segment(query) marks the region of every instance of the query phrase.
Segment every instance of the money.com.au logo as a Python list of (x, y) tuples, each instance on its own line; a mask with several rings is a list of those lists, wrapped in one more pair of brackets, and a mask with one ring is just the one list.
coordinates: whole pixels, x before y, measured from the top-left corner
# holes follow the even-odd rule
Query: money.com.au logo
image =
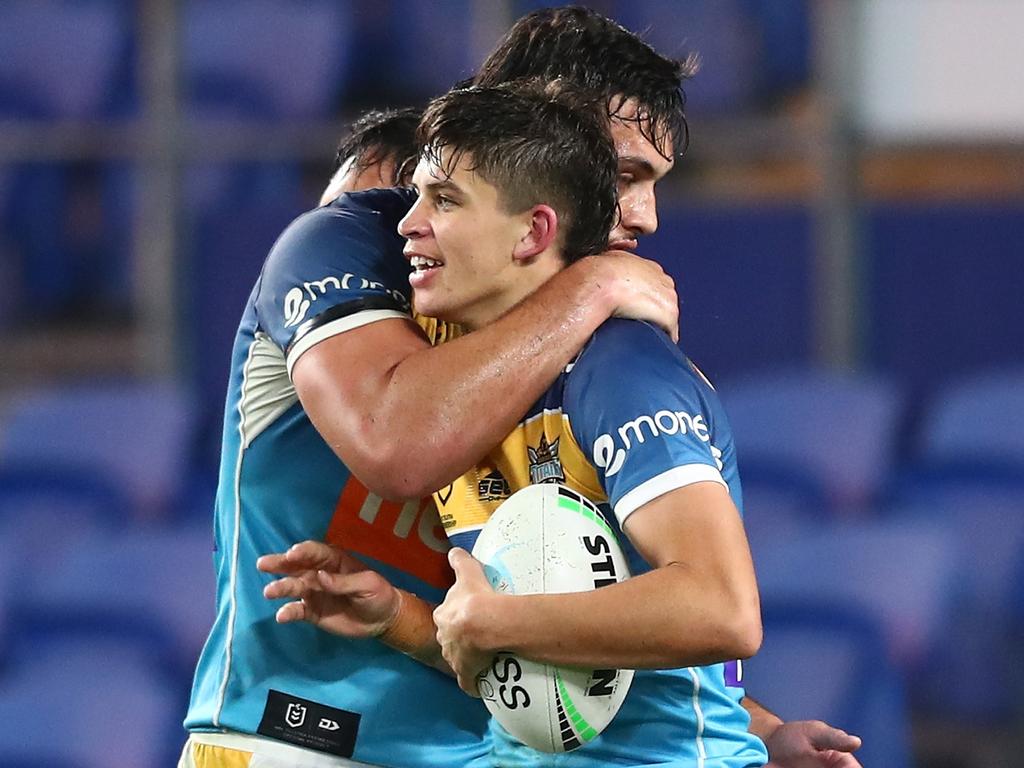
[(318, 280), (305, 282), (289, 290), (284, 298), (284, 307), (285, 327), (294, 327), (305, 319), (313, 302), (333, 290), (365, 290), (386, 292), (402, 306), (407, 304), (406, 298), (398, 291), (385, 288), (383, 283), (356, 276), (350, 273), (346, 273), (340, 276), (326, 276)]
[(604, 469), (606, 478), (612, 476), (620, 471), (629, 452), (634, 444), (643, 444), (647, 438), (653, 439), (666, 435), (692, 435), (707, 444), (719, 470), (723, 468), (721, 451), (711, 443), (710, 433), (702, 414), (693, 415), (680, 411), (671, 411), (666, 409), (657, 411), (654, 415), (641, 415), (621, 425), (614, 434), (606, 433), (599, 436), (595, 441), (593, 447), (593, 462), (597, 468)]

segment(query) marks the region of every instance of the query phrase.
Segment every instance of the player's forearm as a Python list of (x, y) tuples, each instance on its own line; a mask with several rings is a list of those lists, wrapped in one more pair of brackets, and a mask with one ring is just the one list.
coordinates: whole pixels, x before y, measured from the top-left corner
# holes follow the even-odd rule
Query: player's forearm
[(442, 656), (440, 647), (436, 639), (436, 629), (432, 616), (434, 606), (418, 597), (403, 590), (396, 590), (401, 600), (393, 622), (376, 638), (386, 645), (428, 666), (434, 667), (447, 674), (452, 675), (451, 669)]
[(744, 696), (741, 703), (750, 716), (749, 731), (766, 742), (774, 732), (783, 722), (780, 718), (755, 700), (748, 696)]
[(513, 596), (495, 594), (483, 596), (494, 604), (480, 612), (484, 620), (473, 631), (475, 645), (486, 651), (508, 650), (537, 661), (560, 665), (625, 668), (671, 668), (715, 663), (752, 656), (760, 645), (761, 629), (757, 598), (737, 594), (731, 588), (701, 578), (681, 565), (673, 564), (595, 591), (568, 594)]
[(447, 485), (470, 468), (508, 434), (614, 308), (608, 289), (601, 284), (600, 272), (588, 261), (563, 271), (503, 317), (488, 326), (439, 347), (421, 350), (399, 361), (388, 374), (376, 408), (363, 425), (364, 438), (386, 447), (377, 464), (380, 474), (388, 474), (394, 495), (409, 498), (425, 495)]

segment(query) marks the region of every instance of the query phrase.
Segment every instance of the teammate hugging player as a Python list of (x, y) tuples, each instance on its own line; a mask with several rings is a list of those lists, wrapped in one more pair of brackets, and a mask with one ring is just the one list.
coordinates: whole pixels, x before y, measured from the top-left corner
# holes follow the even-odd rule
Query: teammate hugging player
[[(288, 573), (302, 565), (344, 575), (305, 573), (309, 600), (281, 608), (282, 617), (316, 619), (338, 601), (317, 602), (316, 588), (346, 582), (345, 607), (356, 619), (338, 631), (363, 637), (386, 630), (383, 639), (401, 647), (424, 626), (433, 635), (430, 613), (416, 597), (441, 594), (421, 578), (438, 564), (429, 511), (383, 502), (375, 495), (409, 497), (446, 484), (504, 436), (617, 302), (671, 325), (657, 274), (620, 254), (582, 259), (562, 271), (501, 319), (439, 349), (429, 349), (402, 312), (408, 285), (391, 234), (400, 206), (384, 193), (344, 198), (295, 222), (273, 249), (239, 332), (231, 383), (217, 516), (219, 617), (201, 662), (188, 723), (194, 735), (183, 762), (202, 766), (248, 764), (249, 754), (262, 765), (345, 765), (326, 751), (394, 765), (462, 765), (484, 753), (473, 718), (485, 712), (462, 707), (449, 696), (455, 684), (366, 640), (344, 641), (289, 627), (272, 627), (273, 606), (255, 604), (263, 582), (252, 569), (255, 553), (282, 550), (292, 541), (324, 538), (362, 554), (363, 561), (312, 542), (264, 562), (268, 570)], [(680, 106), (680, 64), (663, 59), (625, 30), (584, 8), (541, 10), (519, 21), (482, 70), (481, 77), (564, 76), (597, 86), (620, 117), (654, 115), (653, 121), (625, 120), (613, 125), (620, 154), (620, 218), (613, 241), (624, 248), (655, 227), (654, 182), (671, 164), (671, 148), (664, 152), (664, 116)], [(311, 712), (321, 704), (345, 711), (343, 743), (319, 743)], [(772, 734), (796, 734), (801, 759), (812, 749), (801, 723), (773, 726)], [(410, 590), (396, 592), (366, 561)], [(270, 596), (287, 595), (287, 579), (267, 586)], [(378, 596), (387, 604), (384, 614), (368, 619)], [(282, 741), (295, 740), (320, 752), (289, 748)], [(436, 647), (420, 657), (440, 662)]]
[[(714, 392), (664, 333), (641, 323), (623, 322), (602, 325), (575, 361), (486, 462), (435, 496), (452, 540), (466, 546), (498, 502), (478, 495), (481, 480), (500, 473), (511, 492), (540, 478), (560, 480), (595, 500), (608, 500), (623, 528), (635, 572), (648, 571), (622, 584), (573, 595), (511, 597), (494, 594), (476, 562), (460, 549), (452, 552), (458, 578), (435, 615), (441, 649), (466, 690), (475, 692), (475, 677), (499, 648), (552, 664), (642, 668), (619, 715), (599, 738), (558, 761), (578, 765), (692, 764), (707, 757), (707, 766), (753, 766), (767, 761), (764, 745), (747, 731), (748, 718), (739, 701), (743, 693), (721, 663), (699, 669), (696, 665), (750, 656), (761, 640), (756, 585), (740, 517), (728, 489), (736, 481), (732, 440)], [(418, 308), (476, 330), (487, 326), (572, 261), (602, 246), (613, 223), (616, 158), (604, 118), (535, 93), (502, 88), (456, 91), (430, 104), (420, 128), (425, 152), (412, 178), (421, 195), (400, 226), (415, 273), (411, 279)], [(501, 765), (537, 765), (540, 757), (494, 727), (494, 761)], [(429, 632), (419, 635), (417, 652), (432, 641)]]

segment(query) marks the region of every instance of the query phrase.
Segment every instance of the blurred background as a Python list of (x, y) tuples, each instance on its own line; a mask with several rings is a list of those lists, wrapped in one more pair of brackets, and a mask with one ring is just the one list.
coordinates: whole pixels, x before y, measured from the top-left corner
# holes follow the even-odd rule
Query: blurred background
[[(1019, 766), (1024, 752), (1024, 213), (1024, 91), (1018, 79), (1024, 5), (1016, 0), (608, 0), (591, 3), (670, 55), (700, 52), (704, 68), (687, 89), (692, 142), (685, 158), (659, 188), (660, 230), (640, 251), (663, 262), (681, 286), (683, 346), (716, 383), (734, 423), (765, 616), (765, 650), (745, 667), (748, 692), (787, 718), (823, 718), (866, 738), (860, 761), (869, 768)], [(293, 217), (316, 204), (346, 122), (370, 106), (420, 105), (470, 73), (516, 17), (545, 3), (503, 0), (6, 0), (0, 4), (0, 668), (0, 748), (7, 766), (157, 766), (174, 764), (192, 669), (213, 614), (210, 523), (230, 344), (246, 298), (272, 240)]]

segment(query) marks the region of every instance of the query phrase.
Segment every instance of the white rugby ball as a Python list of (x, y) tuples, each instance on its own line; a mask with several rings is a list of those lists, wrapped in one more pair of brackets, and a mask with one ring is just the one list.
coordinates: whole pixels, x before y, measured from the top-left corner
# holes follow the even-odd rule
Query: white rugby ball
[[(539, 484), (518, 491), (501, 504), (481, 530), (472, 553), (482, 563), (492, 585), (499, 592), (523, 594), (581, 592), (622, 581), (629, 576), (626, 560), (612, 529), (593, 503), (570, 489), (554, 484)], [(514, 737), (529, 747), (546, 752), (564, 752), (580, 747), (598, 736), (618, 712), (632, 682), (633, 670), (590, 670), (553, 666), (524, 659), (510, 653), (500, 653), (477, 680), (481, 697), (493, 717)]]

